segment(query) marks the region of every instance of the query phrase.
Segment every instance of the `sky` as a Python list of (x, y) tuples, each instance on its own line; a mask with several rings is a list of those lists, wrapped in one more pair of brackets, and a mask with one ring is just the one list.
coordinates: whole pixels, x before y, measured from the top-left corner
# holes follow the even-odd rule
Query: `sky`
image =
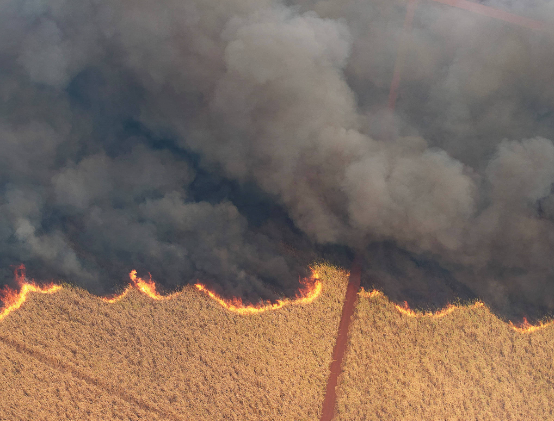
[[(478, 297), (507, 317), (554, 312), (554, 195), (554, 36), (425, 0), (417, 6), (410, 35), (404, 34), (405, 0), (229, 0), (129, 1), (1, 0), (0, 5), (0, 276), (2, 283), (12, 283), (14, 266), (25, 264), (30, 278), (71, 282), (97, 294), (110, 294), (127, 283), (130, 270), (153, 278), (169, 291), (200, 279), (225, 296), (239, 296), (252, 301), (293, 294), (313, 259), (329, 258), (345, 266), (356, 253), (364, 257), (365, 282), (380, 287), (393, 298), (438, 306), (455, 297)], [(554, 22), (554, 2), (493, 0), (480, 3), (546, 22)], [(393, 114), (386, 106), (398, 51), (405, 51), (399, 94)]]

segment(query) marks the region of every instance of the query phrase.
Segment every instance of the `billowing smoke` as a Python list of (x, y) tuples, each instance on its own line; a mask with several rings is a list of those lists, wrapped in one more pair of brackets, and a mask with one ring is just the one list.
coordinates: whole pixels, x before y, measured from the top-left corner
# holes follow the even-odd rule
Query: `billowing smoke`
[[(393, 297), (432, 302), (447, 289), (459, 296), (478, 296), (506, 315), (533, 311), (544, 314), (554, 310), (554, 195), (554, 37), (425, 0), (417, 9), (403, 67), (400, 93), (394, 116), (386, 108), (388, 91), (403, 29), (406, 2), (386, 0), (277, 1), (273, 0), (142, 0), (40, 1), (10, 0), (0, 2), (0, 264), (5, 280), (11, 277), (10, 265), (25, 263), (31, 276), (68, 280), (102, 294), (123, 283), (131, 268), (151, 275), (170, 289), (199, 278), (223, 292), (252, 299), (273, 298), (275, 293), (293, 293), (308, 260), (321, 255), (323, 245), (341, 246), (365, 255), (367, 275)], [(553, 1), (516, 2), (498, 0), (486, 4), (554, 23)]]

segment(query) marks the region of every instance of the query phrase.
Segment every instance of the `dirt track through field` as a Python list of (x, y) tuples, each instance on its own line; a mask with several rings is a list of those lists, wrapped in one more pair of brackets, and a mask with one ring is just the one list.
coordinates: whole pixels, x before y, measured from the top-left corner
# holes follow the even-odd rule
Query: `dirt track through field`
[(336, 341), (334, 349), (326, 391), (322, 409), (321, 421), (331, 421), (334, 415), (334, 410), (336, 402), (336, 388), (343, 358), (347, 347), (348, 332), (355, 306), (358, 291), (360, 287), (361, 271), (361, 259), (357, 256), (352, 265), (340, 322)]
[(6, 345), (20, 353), (31, 357), (50, 367), (63, 373), (68, 373), (90, 385), (94, 386), (146, 411), (154, 412), (162, 416), (166, 419), (180, 421), (183, 420), (174, 414), (159, 409), (145, 402), (141, 399), (131, 395), (118, 387), (101, 381), (92, 377), (73, 366), (27, 346), (19, 342), (1, 335), (0, 336), (0, 341)]

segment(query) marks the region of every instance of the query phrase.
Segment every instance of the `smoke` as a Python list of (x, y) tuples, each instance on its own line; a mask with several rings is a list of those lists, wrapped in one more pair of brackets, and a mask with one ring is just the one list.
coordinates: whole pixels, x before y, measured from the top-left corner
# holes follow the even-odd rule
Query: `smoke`
[[(100, 294), (123, 282), (131, 269), (148, 272), (169, 289), (200, 278), (223, 292), (251, 299), (275, 297), (275, 292), (292, 294), (308, 260), (321, 255), (323, 245), (344, 246), (366, 256), (366, 273), (395, 298), (443, 296), (442, 288), (461, 296), (479, 296), (504, 314), (553, 312), (554, 184), (554, 37), (428, 1), (418, 5), (410, 38), (402, 38), (406, 2), (377, 0), (278, 1), (274, 0), (182, 1), (11, 1), (0, 2), (0, 216), (0, 264), (4, 279), (11, 277), (9, 266), (23, 262), (32, 276), (69, 280)], [(499, 0), (485, 4), (549, 22), (554, 21), (554, 3), (547, 1), (513, 2)], [(408, 43), (395, 115), (389, 115), (386, 103), (397, 51), (403, 39)]]

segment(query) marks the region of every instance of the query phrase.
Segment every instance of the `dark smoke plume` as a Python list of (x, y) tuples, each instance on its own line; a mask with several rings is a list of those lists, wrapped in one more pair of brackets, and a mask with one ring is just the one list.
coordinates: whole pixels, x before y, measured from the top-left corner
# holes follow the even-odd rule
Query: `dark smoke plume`
[[(232, 0), (220, 1), (178, 0), (0, 1), (0, 266), (5, 283), (12, 277), (11, 265), (25, 263), (31, 277), (68, 280), (102, 295), (125, 282), (130, 269), (147, 272), (169, 289), (200, 279), (218, 288), (220, 292), (249, 299), (274, 298), (277, 293), (293, 294), (308, 261), (331, 249), (331, 254), (365, 253), (367, 277), (394, 298), (439, 305), (448, 298), (479, 296), (504, 315), (545, 314), (554, 311), (554, 143), (554, 37), (428, 1), (419, 2), (410, 36), (402, 38), (406, 2), (398, 0)], [(553, 1), (516, 2), (497, 0), (485, 4), (554, 24)], [(403, 38), (407, 42), (400, 94), (393, 117), (385, 108), (396, 56)]]

